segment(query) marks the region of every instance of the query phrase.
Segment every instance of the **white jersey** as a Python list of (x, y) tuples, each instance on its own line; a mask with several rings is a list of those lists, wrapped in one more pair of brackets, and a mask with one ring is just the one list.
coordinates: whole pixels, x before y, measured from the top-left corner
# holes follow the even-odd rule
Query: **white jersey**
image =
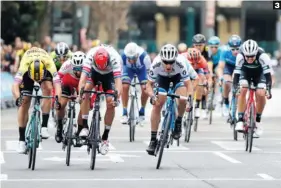
[[(114, 77), (121, 77), (122, 66), (121, 61), (121, 57), (115, 49), (111, 46), (102, 44), (102, 45), (90, 49), (86, 55), (86, 60), (83, 66), (83, 72), (89, 75), (91, 75), (91, 68), (92, 68), (97, 72), (103, 75), (103, 74), (107, 74), (113, 72)], [(99, 48), (103, 48), (108, 52), (109, 56), (109, 64), (105, 70), (99, 70), (95, 65), (93, 58), (98, 49), (101, 49)]]
[(124, 66), (128, 67), (126, 68), (134, 69), (138, 69), (138, 70), (143, 68), (145, 65), (146, 70), (148, 70), (150, 69), (151, 61), (150, 57), (147, 53), (142, 47), (138, 47), (137, 52), (139, 55), (135, 63), (129, 63), (128, 59), (127, 58), (127, 57), (124, 52), (121, 55), (123, 67)]
[(155, 82), (157, 78), (158, 75), (167, 77), (171, 77), (176, 75), (179, 74), (181, 75), (181, 81), (186, 81), (191, 79), (189, 78), (195, 79), (197, 76), (197, 74), (185, 57), (179, 54), (176, 59), (176, 61), (172, 66), (172, 71), (168, 73), (169, 72), (166, 72), (162, 63), (161, 59), (159, 55), (156, 56), (150, 68), (148, 79), (153, 82)]
[(71, 62), (71, 60), (68, 60), (64, 62), (61, 67), (58, 73), (60, 77), (65, 76), (63, 75), (69, 74), (69, 75), (77, 80), (79, 80), (78, 76), (77, 78), (73, 71), (73, 66)]

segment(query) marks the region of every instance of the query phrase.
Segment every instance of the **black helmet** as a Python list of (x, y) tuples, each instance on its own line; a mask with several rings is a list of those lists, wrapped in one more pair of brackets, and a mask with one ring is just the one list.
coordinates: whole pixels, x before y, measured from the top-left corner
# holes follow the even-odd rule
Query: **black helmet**
[(192, 41), (193, 44), (202, 44), (206, 43), (206, 37), (204, 35), (200, 34), (197, 34), (193, 36)]

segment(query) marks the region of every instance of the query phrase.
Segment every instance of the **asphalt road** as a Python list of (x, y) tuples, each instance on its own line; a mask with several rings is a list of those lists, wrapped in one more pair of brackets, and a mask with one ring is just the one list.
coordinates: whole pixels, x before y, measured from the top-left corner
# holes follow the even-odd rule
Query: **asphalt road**
[(18, 133), (15, 109), (4, 110), (1, 114), (1, 152), (0, 156), (1, 168), (1, 184), (3, 188), (12, 188), (20, 186), (22, 188), (59, 188), (64, 187), (73, 188), (78, 186), (83, 188), (94, 187), (134, 188), (149, 187), (202, 188), (244, 188), (249, 187), (262, 188), (266, 187), (275, 188), (281, 188), (281, 101), (279, 97), (281, 93), (281, 89), (275, 89), (273, 93), (273, 99), (267, 103), (263, 119), (264, 133), (261, 138), (254, 140), (254, 147), (252, 153), (244, 152), (244, 146), (245, 142), (240, 134), (239, 141), (233, 141), (231, 129), (217, 111), (215, 115), (213, 125), (208, 125), (207, 120), (201, 120), (197, 132), (192, 132), (190, 143), (184, 143), (182, 139), (180, 147), (175, 146), (165, 150), (160, 169), (156, 170), (157, 157), (150, 156), (145, 152), (150, 136), (149, 119), (151, 106), (148, 107), (146, 120), (143, 127), (137, 127), (136, 134), (136, 139), (134, 143), (129, 143), (129, 132), (128, 126), (119, 124), (121, 107), (117, 111), (116, 119), (109, 138), (111, 144), (110, 151), (107, 156), (98, 156), (95, 171), (90, 171), (90, 157), (87, 153), (85, 148), (74, 148), (71, 157), (71, 164), (68, 168), (65, 164), (65, 153), (61, 148), (61, 144), (57, 144), (54, 139), (54, 128), (50, 125), (51, 138), (43, 141), (42, 146), (38, 151), (35, 172), (27, 168), (28, 157), (16, 153), (18, 138)]

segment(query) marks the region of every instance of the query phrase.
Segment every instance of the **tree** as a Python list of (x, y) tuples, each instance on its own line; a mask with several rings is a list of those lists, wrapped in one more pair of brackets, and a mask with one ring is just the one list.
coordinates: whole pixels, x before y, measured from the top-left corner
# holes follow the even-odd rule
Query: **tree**
[(114, 1), (98, 1), (86, 2), (91, 8), (91, 15), (90, 19), (91, 21), (88, 32), (89, 31), (93, 31), (94, 32), (90, 34), (94, 34), (97, 37), (99, 23), (104, 23), (105, 27), (108, 37), (108, 43), (113, 44), (111, 45), (116, 46), (118, 41), (118, 34), (119, 30), (127, 30), (127, 14), (132, 1), (122, 1), (116, 0)]

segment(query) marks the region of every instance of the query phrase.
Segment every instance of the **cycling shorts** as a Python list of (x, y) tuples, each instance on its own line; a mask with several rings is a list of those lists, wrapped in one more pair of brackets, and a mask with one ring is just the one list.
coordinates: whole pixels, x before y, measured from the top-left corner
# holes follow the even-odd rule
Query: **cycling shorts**
[(76, 91), (78, 91), (79, 80), (75, 78), (73, 78), (70, 74), (66, 74), (65, 77), (64, 75), (61, 81), (62, 83), (62, 95), (64, 95), (69, 96), (73, 94), (75, 88)]
[(224, 75), (228, 75), (232, 76), (233, 72), (234, 72), (235, 66), (229, 65), (230, 64), (225, 64), (223, 73)]
[(266, 79), (263, 73), (258, 73), (254, 71), (250, 72), (242, 71), (241, 72), (239, 79), (239, 84), (245, 86), (249, 87), (249, 85), (252, 81), (254, 85), (254, 86), (260, 88), (266, 88)]
[(181, 80), (181, 76), (180, 74), (176, 74), (176, 75), (169, 77), (158, 75), (157, 79), (156, 80), (157, 85), (158, 83), (158, 88), (161, 90), (163, 90), (167, 92), (168, 92), (170, 86), (170, 82), (174, 83), (173, 84), (173, 87), (171, 87), (175, 90), (180, 87), (183, 87), (184, 85), (184, 84)]
[(129, 68), (126, 66), (123, 67), (122, 76), (122, 83), (125, 83), (130, 84), (135, 74), (136, 76), (137, 74), (138, 79), (141, 84), (146, 84), (147, 80), (147, 74), (146, 67), (144, 66), (140, 69), (133, 69)]
[(204, 75), (204, 69), (202, 68), (198, 68), (200, 69), (195, 69), (195, 72), (199, 75)]
[(111, 72), (107, 74), (101, 74), (96, 71), (92, 68), (91, 71), (91, 78), (90, 76), (87, 80), (87, 82), (93, 84), (94, 86), (98, 83), (96, 82), (101, 82), (102, 87), (104, 91), (104, 92), (108, 92), (114, 90), (115, 90), (115, 84), (114, 79), (113, 72)]

